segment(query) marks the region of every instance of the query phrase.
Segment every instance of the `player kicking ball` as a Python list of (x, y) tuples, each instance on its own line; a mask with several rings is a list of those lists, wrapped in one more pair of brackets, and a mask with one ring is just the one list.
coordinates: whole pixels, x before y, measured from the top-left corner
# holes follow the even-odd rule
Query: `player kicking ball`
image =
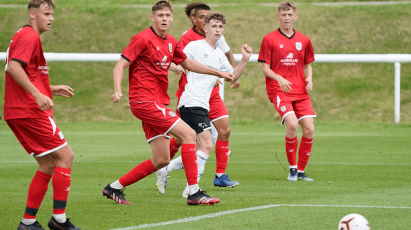
[(29, 187), (25, 212), (22, 220), (17, 229), (22, 230), (45, 230), (36, 219), (36, 215), (47, 191), (49, 183), (52, 177), (53, 197), (53, 209), (52, 216), (48, 223), (48, 227), (53, 230), (81, 230), (74, 226), (66, 216), (65, 209), (71, 182), (70, 176), (74, 155), (67, 143), (62, 133), (52, 118), (53, 114), (53, 106), (52, 95), (56, 96), (69, 97), (73, 96), (73, 89), (65, 85), (54, 86), (50, 85), (48, 69), (43, 53), (40, 35), (50, 29), (52, 24), (55, 4), (53, 0), (30, 0), (28, 4), (29, 23), (17, 31), (13, 38), (7, 51), (5, 70), (6, 72), (4, 118), (20, 143), (30, 156), (34, 156), (39, 166), (37, 171), (33, 178)]
[[(310, 156), (313, 141), (314, 125), (313, 123), (316, 116), (314, 112), (308, 92), (312, 91), (313, 87), (312, 78), (312, 69), (311, 64), (314, 60), (314, 53), (312, 45), (307, 36), (293, 29), (293, 23), (297, 18), (296, 5), (290, 1), (285, 1), (279, 4), (277, 18), (280, 22), (280, 28), (269, 34), (264, 37), (261, 46), (258, 61), (262, 63), (262, 68), (263, 72), (266, 77), (266, 86), (268, 97), (280, 115), (282, 124), (286, 124), (285, 148), (289, 164), (289, 172), (288, 181), (296, 181), (299, 179), (305, 181), (312, 181), (314, 180), (306, 176), (304, 171)], [(296, 160), (296, 153), (298, 145), (297, 133), (298, 127), (299, 123), (302, 129), (303, 135), (300, 142), (298, 157), (298, 164)]]
[(195, 131), (178, 117), (173, 111), (166, 107), (170, 101), (167, 91), (168, 85), (168, 70), (171, 62), (179, 64), (189, 71), (221, 77), (231, 81), (235, 75), (231, 73), (221, 72), (201, 64), (188, 58), (181, 48), (177, 45), (177, 41), (167, 31), (173, 19), (172, 6), (168, 1), (158, 1), (153, 5), (151, 18), (153, 25), (133, 37), (130, 43), (122, 53), (121, 57), (113, 71), (115, 93), (111, 96), (113, 103), (119, 102), (122, 97), (121, 84), (124, 70), (129, 66), (129, 100), (131, 111), (136, 117), (142, 121), (142, 126), (152, 151), (152, 158), (141, 163), (118, 180), (106, 186), (103, 190), (103, 195), (119, 204), (132, 204), (125, 199), (122, 191), (125, 187), (135, 183), (161, 168), (169, 164), (170, 160), (169, 139), (171, 134), (182, 139), (182, 158), (189, 187), (189, 195), (186, 202), (190, 205), (207, 204), (214, 204), (220, 202), (220, 199), (211, 197), (199, 189), (197, 178), (197, 158), (195, 154)]
[[(214, 180), (214, 185), (220, 187), (234, 187), (240, 184), (239, 182), (231, 180), (226, 173), (228, 158), (231, 153), (229, 146), (229, 138), (231, 131), (229, 124), (229, 117), (227, 109), (219, 93), (219, 87), (214, 87), (209, 98), (209, 103), (210, 107), (209, 112), (209, 118), (211, 122), (212, 129), (211, 130), (213, 142), (216, 144), (215, 152), (216, 156), (216, 172)], [(194, 41), (203, 40), (206, 36), (204, 25), (205, 18), (211, 11), (210, 7), (206, 4), (200, 3), (194, 8), (191, 18), (194, 26), (184, 33), (184, 34), (179, 41), (179, 46), (184, 49), (190, 42)], [(156, 172), (156, 187), (160, 194), (164, 194), (166, 186), (168, 174), (174, 170), (179, 170), (183, 168), (181, 157), (178, 157), (170, 162), (168, 166)], [(231, 65), (235, 67), (234, 62), (236, 64), (229, 47), (223, 38), (222, 34), (215, 45), (224, 52)], [(182, 141), (177, 137), (173, 137), (170, 142), (170, 147), (171, 155), (174, 155), (178, 151)], [(179, 101), (187, 83), (187, 77), (185, 73), (183, 73), (179, 82), (179, 88), (176, 94)], [(235, 88), (239, 86), (239, 79), (233, 84), (232, 82), (230, 87)], [(181, 196), (186, 199), (188, 191), (185, 190)], [(201, 160), (199, 157), (198, 161), (207, 160), (204, 156)], [(177, 109), (177, 115), (180, 115)], [(170, 69), (174, 66), (172, 65)]]

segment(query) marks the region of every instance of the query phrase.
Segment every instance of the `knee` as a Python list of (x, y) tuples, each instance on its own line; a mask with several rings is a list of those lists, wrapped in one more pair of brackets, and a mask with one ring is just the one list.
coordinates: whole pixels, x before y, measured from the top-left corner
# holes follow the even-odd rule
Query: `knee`
[(212, 142), (207, 144), (203, 147), (202, 145), (201, 147), (204, 153), (205, 152), (206, 154), (210, 154), (213, 148), (213, 146)]
[(159, 158), (155, 160), (154, 165), (154, 166), (156, 169), (160, 169), (168, 165), (169, 165), (170, 162), (170, 158), (168, 157), (162, 157), (164, 158)]
[(309, 126), (307, 127), (303, 127), (302, 129), (304, 137), (305, 136), (307, 136), (312, 137), (314, 133), (314, 126)]
[(296, 122), (289, 122), (287, 125), (286, 123), (287, 127), (287, 131), (289, 132), (296, 133), (298, 130), (298, 123)]
[(231, 130), (230, 126), (228, 126), (224, 128), (218, 130), (218, 137), (221, 137), (218, 139), (221, 139), (228, 140), (230, 136), (231, 132)]
[(196, 132), (192, 129), (191, 128), (189, 129), (185, 132), (183, 134), (181, 138), (181, 143), (195, 143), (196, 139)]

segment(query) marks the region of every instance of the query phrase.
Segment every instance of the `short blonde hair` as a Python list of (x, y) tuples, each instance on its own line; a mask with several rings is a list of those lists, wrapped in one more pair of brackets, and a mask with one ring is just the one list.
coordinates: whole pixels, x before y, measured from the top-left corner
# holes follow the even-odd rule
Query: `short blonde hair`
[(226, 20), (224, 14), (216, 12), (212, 12), (212, 13), (207, 14), (205, 18), (205, 24), (207, 24), (212, 20), (216, 20), (218, 22), (223, 22), (221, 23), (226, 24)]
[(54, 0), (29, 0), (28, 7), (29, 11), (31, 9), (38, 9), (43, 5), (47, 5), (50, 9), (54, 9), (55, 8), (55, 4)]
[(295, 13), (297, 9), (297, 8), (295, 4), (293, 2), (289, 1), (284, 1), (280, 3), (278, 8), (278, 12), (283, 11), (287, 11), (291, 9), (293, 9)]
[(160, 0), (156, 2), (152, 7), (152, 11), (154, 14), (154, 12), (159, 10), (168, 9), (172, 12), (173, 10), (173, 8), (170, 2), (168, 1)]

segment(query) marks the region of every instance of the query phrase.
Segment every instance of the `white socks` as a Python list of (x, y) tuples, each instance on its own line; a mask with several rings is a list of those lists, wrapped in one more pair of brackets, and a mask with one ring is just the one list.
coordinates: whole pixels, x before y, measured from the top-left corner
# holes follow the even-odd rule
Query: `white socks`
[(63, 214), (52, 214), (52, 215), (54, 218), (58, 223), (65, 223), (66, 221), (66, 215), (65, 213)]
[(23, 224), (28, 225), (34, 224), (36, 221), (36, 219), (29, 219), (23, 218), (22, 221)]
[(189, 187), (189, 195), (191, 195), (195, 193), (199, 190), (199, 188), (198, 184), (194, 184), (196, 185), (191, 185), (187, 186)]
[(216, 173), (217, 178), (221, 177), (221, 176), (225, 174), (223, 173)]
[(122, 190), (124, 188), (119, 181), (119, 180), (115, 181), (114, 183), (110, 184), (110, 188), (111, 187), (115, 189)]
[(205, 165), (206, 162), (209, 156), (210, 155), (208, 155), (201, 151), (197, 151), (196, 153), (197, 157), (198, 173), (198, 176), (197, 181), (199, 182), (202, 175), (204, 171)]
[(175, 170), (177, 170), (184, 169), (184, 168), (181, 156), (178, 157), (174, 159), (175, 160), (170, 161), (169, 165), (161, 169), (160, 169), (162, 173), (167, 175), (171, 172)]

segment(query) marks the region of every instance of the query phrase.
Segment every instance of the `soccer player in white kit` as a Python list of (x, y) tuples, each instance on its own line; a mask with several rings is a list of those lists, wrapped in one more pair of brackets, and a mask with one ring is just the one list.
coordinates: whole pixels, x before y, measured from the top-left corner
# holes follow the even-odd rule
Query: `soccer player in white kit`
[[(190, 127), (196, 131), (198, 145), (196, 150), (198, 169), (198, 181), (204, 171), (204, 166), (213, 147), (213, 144), (210, 130), (211, 124), (209, 117), (210, 104), (209, 103), (214, 86), (218, 78), (211, 75), (200, 74), (193, 72), (187, 73), (187, 83), (185, 86), (185, 90), (182, 94), (177, 109), (180, 111), (181, 117)], [(222, 35), (226, 21), (224, 15), (220, 13), (209, 13), (205, 19), (205, 29), (206, 35), (205, 39), (190, 42), (183, 50), (189, 58), (197, 61), (211, 68), (224, 72), (230, 72), (234, 73), (235, 77), (231, 82), (236, 82), (243, 72), (252, 53), (252, 49), (248, 45), (244, 44), (241, 48), (243, 57), (239, 64), (234, 69), (229, 62), (224, 53), (216, 44)]]

